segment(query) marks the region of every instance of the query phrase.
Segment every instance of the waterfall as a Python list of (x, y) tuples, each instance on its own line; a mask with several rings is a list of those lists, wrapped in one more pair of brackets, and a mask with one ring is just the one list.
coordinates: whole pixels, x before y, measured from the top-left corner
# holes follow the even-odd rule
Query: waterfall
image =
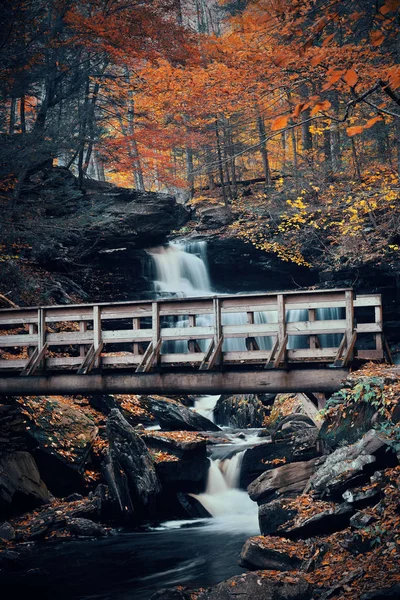
[(206, 396), (201, 396), (196, 398), (193, 409), (194, 411), (207, 418), (214, 423), (214, 410), (217, 402), (221, 395), (208, 395)]
[(199, 501), (214, 518), (215, 527), (220, 528), (241, 531), (254, 534), (258, 532), (258, 505), (251, 500), (246, 491), (238, 489), (241, 465), (244, 451), (237, 451), (232, 456), (222, 459), (211, 459), (206, 488), (203, 494), (190, 494)]
[[(167, 246), (154, 248), (148, 250), (152, 260), (155, 290), (160, 296), (172, 294), (184, 297), (197, 296), (207, 296), (217, 293), (211, 286), (207, 261), (207, 245), (205, 241), (188, 241), (190, 242), (171, 243)], [(316, 310), (316, 320), (334, 320), (341, 319), (344, 309), (338, 308), (325, 308)], [(243, 325), (247, 323), (247, 313), (231, 313), (222, 315), (222, 325)], [(245, 338), (230, 338), (223, 341), (222, 351), (246, 351)], [(188, 349), (185, 341), (163, 342), (161, 353), (187, 353)], [(319, 343), (323, 348), (340, 346), (341, 334), (326, 334), (318, 336)], [(254, 312), (254, 322), (257, 324), (277, 322), (277, 311)], [(308, 336), (289, 335), (287, 349), (308, 348)], [(289, 310), (286, 314), (287, 322), (308, 321), (308, 310)], [(169, 317), (164, 319), (164, 326), (189, 327), (188, 318), (184, 317), (179, 318)], [(272, 349), (272, 338), (268, 336), (256, 337), (258, 345), (261, 350)], [(201, 315), (196, 317), (196, 325), (201, 326), (211, 326), (214, 318), (210, 315)], [(202, 351), (207, 351), (209, 340), (199, 340), (199, 345)]]

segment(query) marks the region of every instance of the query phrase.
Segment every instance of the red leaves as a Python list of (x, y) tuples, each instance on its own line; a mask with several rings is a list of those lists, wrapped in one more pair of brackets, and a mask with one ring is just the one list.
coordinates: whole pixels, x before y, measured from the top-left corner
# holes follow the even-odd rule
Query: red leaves
[(358, 80), (358, 76), (354, 69), (350, 69), (344, 74), (344, 79), (346, 82), (350, 87), (354, 87), (356, 84)]
[(316, 103), (315, 105), (312, 109), (310, 114), (313, 116), (315, 115), (319, 112), (329, 110), (330, 106), (331, 108), (331, 103), (327, 100), (323, 101), (321, 101)]
[(380, 46), (383, 42), (385, 39), (385, 37), (382, 31), (378, 31), (376, 30), (371, 32), (370, 31), (370, 36), (371, 44), (376, 47)]

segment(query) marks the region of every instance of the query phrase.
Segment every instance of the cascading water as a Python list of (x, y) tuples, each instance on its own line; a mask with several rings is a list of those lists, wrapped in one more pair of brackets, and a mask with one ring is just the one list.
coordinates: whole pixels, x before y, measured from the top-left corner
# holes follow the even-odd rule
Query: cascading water
[[(159, 247), (148, 250), (152, 260), (154, 275), (154, 284), (156, 292), (161, 296), (168, 294), (185, 297), (190, 296), (208, 296), (217, 292), (211, 286), (207, 262), (207, 245), (205, 241), (191, 241), (184, 243), (172, 243), (165, 247)], [(316, 310), (316, 320), (336, 320), (342, 318), (343, 308), (325, 308)], [(230, 338), (224, 340), (222, 351), (246, 351), (246, 344), (244, 338)], [(247, 313), (222, 314), (222, 325), (243, 325), (247, 323)], [(327, 334), (318, 336), (319, 343), (323, 348), (339, 346), (342, 336), (338, 334)], [(277, 322), (277, 314), (274, 310), (267, 312), (254, 312), (254, 324), (271, 323)], [(163, 343), (162, 352), (175, 353), (184, 353), (188, 352), (187, 344), (183, 341)], [(308, 348), (307, 336), (291, 335), (288, 339), (288, 349)], [(308, 310), (288, 310), (286, 316), (287, 322), (308, 321)], [(269, 350), (272, 346), (272, 338), (268, 336), (256, 337), (258, 345), (261, 350)], [(189, 325), (188, 319), (169, 317), (166, 321), (166, 325), (184, 327)], [(201, 315), (196, 318), (196, 325), (201, 326), (212, 325), (212, 317), (207, 315)], [(202, 351), (206, 351), (209, 341), (200, 339), (199, 344)]]

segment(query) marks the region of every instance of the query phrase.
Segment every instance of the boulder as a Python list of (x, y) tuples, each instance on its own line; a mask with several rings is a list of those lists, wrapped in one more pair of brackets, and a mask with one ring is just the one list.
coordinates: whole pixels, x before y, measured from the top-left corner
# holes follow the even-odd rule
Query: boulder
[(204, 204), (196, 206), (196, 215), (199, 221), (195, 228), (198, 230), (204, 230), (217, 229), (229, 224), (233, 218), (231, 210), (226, 205), (205, 203)]
[(287, 463), (308, 461), (321, 455), (317, 442), (318, 438), (318, 428), (307, 428), (291, 433), (288, 439), (273, 443), (269, 442), (257, 445), (249, 449), (244, 453), (241, 470), (240, 483), (241, 488), (247, 489), (248, 485), (263, 473), (270, 470)]
[(294, 580), (293, 576), (287, 579), (273, 578), (266, 572), (262, 572), (256, 573), (250, 572), (229, 579), (220, 583), (214, 587), (201, 593), (198, 597), (198, 600), (236, 600), (239, 598), (243, 600), (309, 600), (312, 595), (312, 587), (307, 583), (302, 575), (298, 574)]
[(389, 586), (377, 589), (373, 591), (368, 592), (361, 595), (360, 600), (386, 600), (390, 599), (397, 600), (400, 598), (400, 584), (395, 584)]
[(178, 492), (177, 495), (177, 499), (184, 511), (189, 517), (194, 518), (211, 518), (212, 516), (200, 502), (196, 498), (189, 494)]
[(220, 431), (220, 428), (209, 420), (196, 412), (185, 407), (177, 402), (168, 400), (156, 399), (149, 397), (147, 403), (149, 409), (154, 415), (162, 429), (169, 431)]
[(285, 439), (290, 439), (292, 434), (303, 429), (314, 428), (317, 426), (312, 419), (305, 415), (295, 413), (282, 418), (279, 422), (272, 434), (272, 441), (284, 440)]
[(376, 468), (377, 456), (381, 455), (381, 451), (387, 447), (386, 441), (374, 430), (370, 430), (362, 439), (352, 445), (339, 448), (329, 455), (323, 465), (318, 469), (309, 482), (309, 487), (313, 496), (318, 497), (332, 497), (338, 499), (347, 489), (368, 481), (371, 474)]
[(344, 503), (318, 513), (308, 518), (296, 519), (295, 525), (290, 522), (281, 526), (278, 533), (283, 536), (292, 539), (297, 539), (301, 538), (306, 539), (318, 535), (328, 535), (344, 529), (348, 527), (350, 519), (354, 512), (354, 508), (348, 504)]
[(0, 519), (12, 514), (17, 514), (47, 503), (52, 499), (51, 495), (41, 478), (35, 461), (31, 454), (23, 451), (11, 452), (0, 457)]
[(215, 421), (218, 425), (241, 429), (262, 427), (266, 412), (262, 403), (256, 395), (252, 394), (223, 396), (218, 400), (214, 409), (214, 415)]
[(27, 450), (26, 438), (25, 419), (18, 408), (18, 407), (11, 405), (0, 405), (0, 454), (2, 453), (1, 449), (6, 449), (7, 452), (12, 452), (16, 450)]
[(46, 483), (56, 495), (64, 496), (77, 491), (83, 491), (84, 487), (83, 473), (86, 467), (94, 441), (98, 433), (98, 429), (92, 420), (79, 408), (63, 401), (57, 397), (30, 397), (24, 398), (23, 411), (28, 419), (28, 426), (29, 435), (32, 441), (34, 455), (40, 471)]
[(3, 522), (5, 523), (0, 524), (0, 541), (4, 541), (8, 542), (14, 540), (15, 538), (15, 531), (11, 524), (7, 522)]
[(363, 486), (360, 488), (348, 489), (342, 494), (342, 498), (348, 503), (356, 507), (369, 506), (378, 503), (382, 495), (381, 486), (373, 486), (366, 488)]
[(157, 498), (161, 491), (161, 485), (150, 453), (143, 441), (117, 409), (113, 409), (110, 413), (107, 423), (107, 435), (109, 442), (109, 447), (104, 468), (105, 477), (109, 486), (110, 493), (121, 514), (126, 518), (131, 519), (134, 513), (140, 514), (154, 514)]
[(301, 494), (304, 490), (310, 478), (314, 473), (323, 459), (324, 458), (315, 458), (308, 461), (302, 461), (294, 463), (290, 463), (265, 472), (252, 482), (248, 487), (248, 492), (251, 499), (260, 505), (270, 501), (279, 496), (289, 497), (293, 498)]
[(349, 523), (352, 528), (357, 529), (362, 529), (368, 526), (375, 521), (376, 521), (376, 517), (373, 516), (363, 512), (359, 511), (354, 514), (350, 519)]
[(66, 525), (66, 529), (78, 537), (102, 537), (107, 535), (107, 531), (100, 525), (88, 519), (82, 518), (73, 518), (67, 520)]
[(276, 534), (281, 526), (289, 522), (297, 516), (298, 512), (294, 507), (290, 507), (284, 499), (278, 499), (266, 504), (264, 504), (259, 507), (259, 522), (261, 534), (266, 535)]
[(297, 553), (292, 544), (286, 550), (282, 549), (270, 548), (265, 543), (265, 538), (260, 536), (250, 538), (246, 541), (241, 552), (239, 563), (242, 567), (252, 570), (257, 570), (259, 569), (266, 570), (287, 571), (300, 570), (303, 562), (302, 552)]
[(151, 596), (150, 600), (191, 600), (192, 594), (181, 589), (173, 588), (166, 588), (158, 591)]

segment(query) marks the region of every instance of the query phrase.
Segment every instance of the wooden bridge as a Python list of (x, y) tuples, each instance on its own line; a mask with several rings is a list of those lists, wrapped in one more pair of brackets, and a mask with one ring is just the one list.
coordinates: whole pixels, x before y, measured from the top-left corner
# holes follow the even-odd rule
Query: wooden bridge
[[(111, 393), (129, 393), (190, 394), (231, 392), (235, 393), (335, 391), (341, 385), (353, 360), (380, 360), (384, 358), (381, 296), (375, 294), (357, 295), (350, 289), (308, 290), (260, 294), (190, 298), (176, 298), (145, 301), (7, 309), (0, 310), (0, 394)], [(232, 344), (231, 339), (242, 339), (240, 350)]]

